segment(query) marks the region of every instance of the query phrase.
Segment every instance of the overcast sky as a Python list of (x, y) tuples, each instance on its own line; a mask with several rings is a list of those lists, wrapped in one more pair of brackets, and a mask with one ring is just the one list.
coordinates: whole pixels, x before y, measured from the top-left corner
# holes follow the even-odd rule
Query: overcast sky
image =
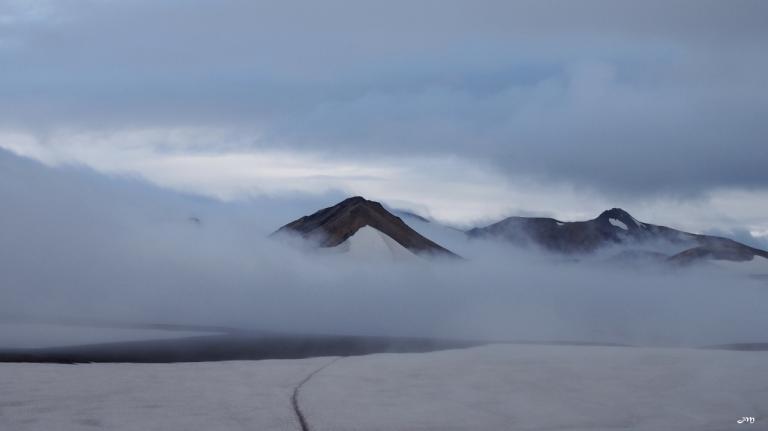
[(607, 207), (623, 206), (641, 219), (698, 231), (735, 229), (758, 238), (768, 236), (768, 54), (768, 1), (414, 1), (90, 0), (0, 0), (0, 146), (53, 164), (84, 164), (105, 172), (139, 175), (163, 186), (233, 200), (300, 193), (362, 194), (454, 223), (470, 223), (513, 214), (543, 214), (568, 219), (591, 218)]

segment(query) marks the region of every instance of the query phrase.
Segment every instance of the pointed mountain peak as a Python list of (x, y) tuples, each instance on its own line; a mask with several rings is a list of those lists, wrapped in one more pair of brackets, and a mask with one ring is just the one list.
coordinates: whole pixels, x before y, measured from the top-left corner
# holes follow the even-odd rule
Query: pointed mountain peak
[(380, 203), (368, 200), (358, 195), (347, 199), (333, 206), (318, 211), (310, 215), (302, 217), (280, 228), (276, 233), (285, 231), (297, 233), (303, 237), (316, 239), (321, 247), (335, 247), (341, 244), (351, 237), (361, 228), (369, 226), (386, 235), (413, 253), (455, 256), (455, 254), (419, 234), (399, 218), (387, 210)]
[(375, 201), (369, 200), (361, 196), (355, 196), (346, 199), (331, 207), (325, 210), (335, 209), (339, 210), (344, 209), (351, 209), (357, 207), (368, 207), (377, 211), (387, 211), (384, 206), (380, 203)]
[(354, 196), (346, 199), (342, 201), (336, 205), (334, 206), (347, 206), (359, 204), (368, 202), (373, 203), (372, 201), (367, 201), (364, 197), (360, 196)]

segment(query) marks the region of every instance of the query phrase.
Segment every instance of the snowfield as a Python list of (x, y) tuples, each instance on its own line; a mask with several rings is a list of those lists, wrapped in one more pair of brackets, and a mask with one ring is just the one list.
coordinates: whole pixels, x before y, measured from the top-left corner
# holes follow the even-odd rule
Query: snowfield
[[(768, 421), (768, 353), (712, 350), (576, 346), (493, 345), (475, 348), (419, 354), (382, 354), (343, 358), (329, 364), (334, 358), (165, 364), (90, 364), (84, 365), (0, 364), (0, 430), (48, 430), (301, 430), (290, 400), (295, 387), (314, 371), (328, 365), (303, 384), (296, 398), (311, 430), (613, 430), (699, 430), (762, 429)], [(755, 417), (755, 425), (737, 425), (736, 420), (743, 416)]]
[(299, 380), (326, 362), (326, 357), (317, 359), (248, 361), (140, 365), (134, 364), (45, 365), (41, 364), (0, 364), (0, 431), (44, 430), (108, 430), (155, 431), (298, 430), (298, 424), (289, 401), (293, 388)]

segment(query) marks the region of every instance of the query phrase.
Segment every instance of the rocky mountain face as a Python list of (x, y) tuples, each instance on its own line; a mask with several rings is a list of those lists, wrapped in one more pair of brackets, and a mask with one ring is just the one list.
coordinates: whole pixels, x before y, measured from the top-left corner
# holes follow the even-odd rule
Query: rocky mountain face
[(624, 255), (641, 255), (676, 263), (685, 264), (704, 259), (712, 259), (738, 261), (749, 261), (755, 256), (768, 258), (768, 252), (751, 247), (726, 238), (706, 235), (694, 234), (662, 226), (641, 222), (622, 209), (615, 208), (602, 212), (597, 218), (588, 221), (564, 222), (550, 218), (510, 217), (488, 226), (467, 231), (467, 235), (473, 238), (487, 238), (503, 240), (522, 246), (536, 246), (552, 252), (568, 254), (594, 252), (600, 248), (612, 245), (635, 247), (658, 245), (667, 245), (666, 249), (677, 250), (672, 254), (666, 254), (656, 251), (623, 252)]
[(322, 247), (335, 247), (340, 245), (357, 233), (362, 227), (369, 226), (384, 234), (414, 254), (438, 256), (459, 257), (456, 254), (426, 238), (411, 228), (401, 219), (387, 210), (378, 202), (370, 201), (358, 196), (347, 199), (331, 207), (319, 210), (313, 214), (302, 217), (278, 229), (274, 234), (285, 233), (295, 233), (306, 239), (315, 241)]
[[(593, 220), (565, 222), (550, 218), (524, 217), (510, 217), (488, 226), (471, 229), (464, 233), (471, 239), (487, 239), (504, 241), (519, 246), (541, 248), (550, 252), (569, 255), (589, 254), (611, 246), (622, 246), (610, 259), (625, 262), (652, 261), (683, 265), (703, 261), (721, 261), (746, 262), (758, 257), (768, 260), (768, 253), (727, 238), (689, 233), (664, 226), (641, 222), (622, 209), (614, 208), (603, 212)], [(280, 228), (273, 235), (290, 232), (328, 248), (334, 247), (340, 250), (387, 249), (399, 257), (398, 246), (413, 254), (458, 257), (458, 255), (420, 234), (379, 203), (359, 197), (351, 197), (333, 206), (300, 218)], [(430, 221), (403, 211), (398, 213), (410, 220), (425, 223)], [(365, 233), (357, 236), (358, 231)]]

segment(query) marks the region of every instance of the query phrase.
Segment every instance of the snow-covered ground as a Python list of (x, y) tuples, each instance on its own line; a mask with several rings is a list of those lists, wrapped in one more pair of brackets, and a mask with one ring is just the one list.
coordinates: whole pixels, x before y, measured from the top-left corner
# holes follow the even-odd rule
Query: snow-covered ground
[(313, 418), (314, 430), (386, 429), (461, 430), (603, 430), (626, 429), (661, 430), (725, 430), (737, 426), (736, 419), (742, 416), (760, 417), (768, 423), (768, 354), (725, 351), (598, 347), (497, 345), (486, 347), (426, 354), (378, 355), (339, 361), (317, 376), (304, 392), (307, 417)]
[[(477, 348), (420, 354), (383, 354), (343, 358), (322, 369), (303, 385), (297, 398), (311, 430), (624, 430), (700, 430), (763, 429), (768, 421), (768, 352), (746, 352), (707, 350), (574, 346), (493, 345)], [(173, 364), (100, 364), (78, 365), (0, 364), (0, 429), (17, 431), (95, 429), (124, 430), (300, 430), (290, 399), (294, 388), (312, 372), (332, 361), (332, 357), (299, 360), (279, 360)], [(755, 417), (754, 425), (737, 425), (738, 417)]]
[(216, 334), (216, 332), (151, 329), (136, 329), (79, 325), (50, 324), (40, 323), (24, 323), (0, 322), (0, 347), (5, 349), (12, 348), (36, 348), (66, 346), (101, 343), (169, 339)]
[(134, 364), (47, 365), (41, 364), (0, 364), (0, 431), (66, 431), (70, 430), (159, 431), (298, 430), (298, 424), (289, 401), (294, 387), (302, 378), (326, 362), (327, 358), (300, 360), (274, 360), (140, 365)]

